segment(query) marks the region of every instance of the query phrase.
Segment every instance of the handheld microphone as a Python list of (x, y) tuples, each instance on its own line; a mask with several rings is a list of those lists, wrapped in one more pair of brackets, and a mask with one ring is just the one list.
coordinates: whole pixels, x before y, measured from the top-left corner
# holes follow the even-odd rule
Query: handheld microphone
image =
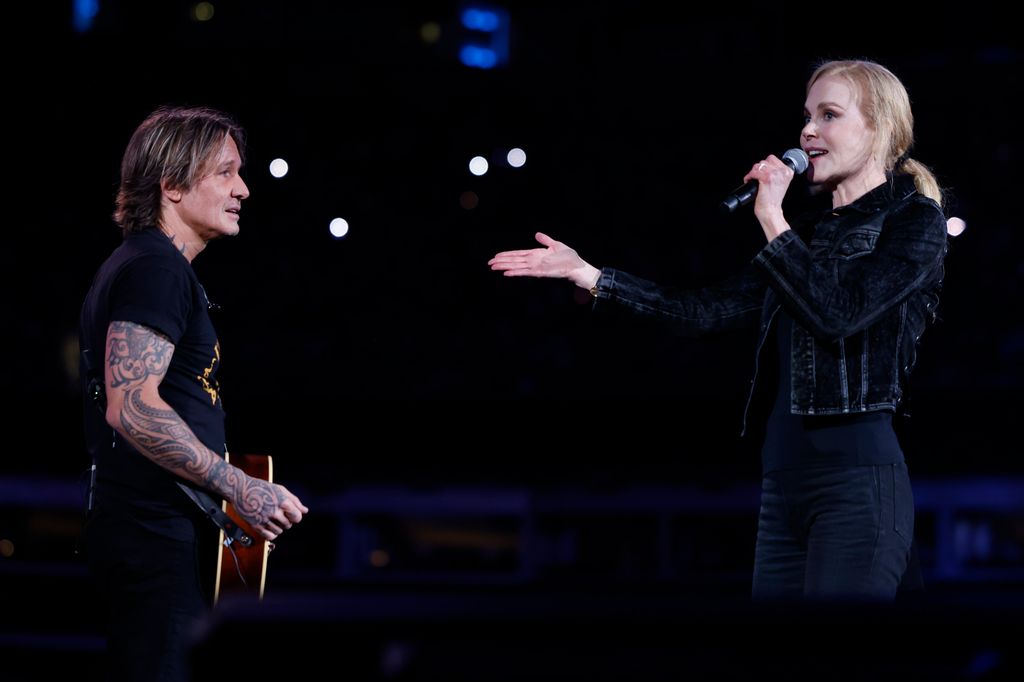
[[(725, 213), (732, 213), (739, 207), (751, 203), (756, 196), (759, 184), (757, 180), (751, 180), (732, 192), (720, 203), (720, 209)], [(780, 159), (797, 174), (802, 174), (807, 168), (809, 164), (809, 158), (803, 150), (798, 148), (794, 148), (787, 150)]]

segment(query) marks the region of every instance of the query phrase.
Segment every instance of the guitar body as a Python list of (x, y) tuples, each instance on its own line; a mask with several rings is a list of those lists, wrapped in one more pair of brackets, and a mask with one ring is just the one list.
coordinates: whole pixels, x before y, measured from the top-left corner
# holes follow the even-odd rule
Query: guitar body
[[(218, 601), (223, 594), (242, 594), (262, 599), (265, 587), (268, 556), (272, 544), (265, 540), (246, 523), (229, 502), (223, 501), (224, 512), (254, 540), (248, 548), (235, 541), (230, 547), (225, 544), (226, 535), (222, 530), (219, 534), (219, 545), (214, 590), (214, 604)], [(249, 475), (272, 483), (272, 457), (263, 455), (230, 455), (229, 462)]]

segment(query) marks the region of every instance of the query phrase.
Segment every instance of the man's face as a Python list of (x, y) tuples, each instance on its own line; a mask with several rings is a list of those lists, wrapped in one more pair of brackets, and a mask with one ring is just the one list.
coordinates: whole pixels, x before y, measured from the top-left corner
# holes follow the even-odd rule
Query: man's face
[(249, 196), (249, 190), (239, 174), (241, 159), (237, 145), (231, 135), (226, 135), (222, 148), (204, 176), (188, 191), (183, 193), (176, 207), (179, 218), (205, 242), (224, 236), (233, 236), (239, 232), (239, 214), (242, 201)]

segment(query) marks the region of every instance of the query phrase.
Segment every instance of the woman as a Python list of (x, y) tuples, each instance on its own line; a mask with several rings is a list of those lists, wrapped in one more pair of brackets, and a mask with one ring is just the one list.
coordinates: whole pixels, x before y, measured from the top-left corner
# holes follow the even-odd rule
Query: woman
[(667, 318), (691, 336), (761, 323), (754, 385), (767, 368), (778, 368), (762, 454), (763, 484), (752, 593), (756, 599), (829, 598), (892, 599), (907, 567), (914, 522), (912, 494), (904, 459), (891, 424), (928, 318), (934, 319), (946, 248), (946, 227), (938, 184), (928, 169), (908, 156), (913, 140), (913, 120), (908, 96), (902, 83), (886, 68), (868, 61), (833, 61), (821, 65), (809, 79), (800, 144), (809, 157), (808, 181), (832, 195), (832, 209), (817, 216), (807, 242), (790, 227), (781, 205), (794, 173), (774, 155), (756, 162), (744, 179), (759, 181), (754, 211), (768, 242), (742, 274), (719, 285), (695, 291), (674, 291), (610, 268), (598, 269), (583, 261), (573, 249), (538, 232), (536, 238), (545, 248), (498, 253), (488, 264), (508, 276), (563, 277), (591, 291), (597, 306), (618, 306), (640, 314)]

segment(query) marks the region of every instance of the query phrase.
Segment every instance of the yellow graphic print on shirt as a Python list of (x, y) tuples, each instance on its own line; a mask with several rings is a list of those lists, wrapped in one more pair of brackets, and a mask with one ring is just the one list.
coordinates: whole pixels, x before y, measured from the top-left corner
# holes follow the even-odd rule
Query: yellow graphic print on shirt
[(216, 379), (212, 377), (213, 372), (220, 358), (219, 339), (215, 344), (214, 350), (215, 354), (214, 358), (211, 360), (211, 364), (204, 370), (202, 375), (196, 376), (202, 385), (202, 389), (210, 395), (212, 404), (216, 406), (219, 394), (219, 385)]

